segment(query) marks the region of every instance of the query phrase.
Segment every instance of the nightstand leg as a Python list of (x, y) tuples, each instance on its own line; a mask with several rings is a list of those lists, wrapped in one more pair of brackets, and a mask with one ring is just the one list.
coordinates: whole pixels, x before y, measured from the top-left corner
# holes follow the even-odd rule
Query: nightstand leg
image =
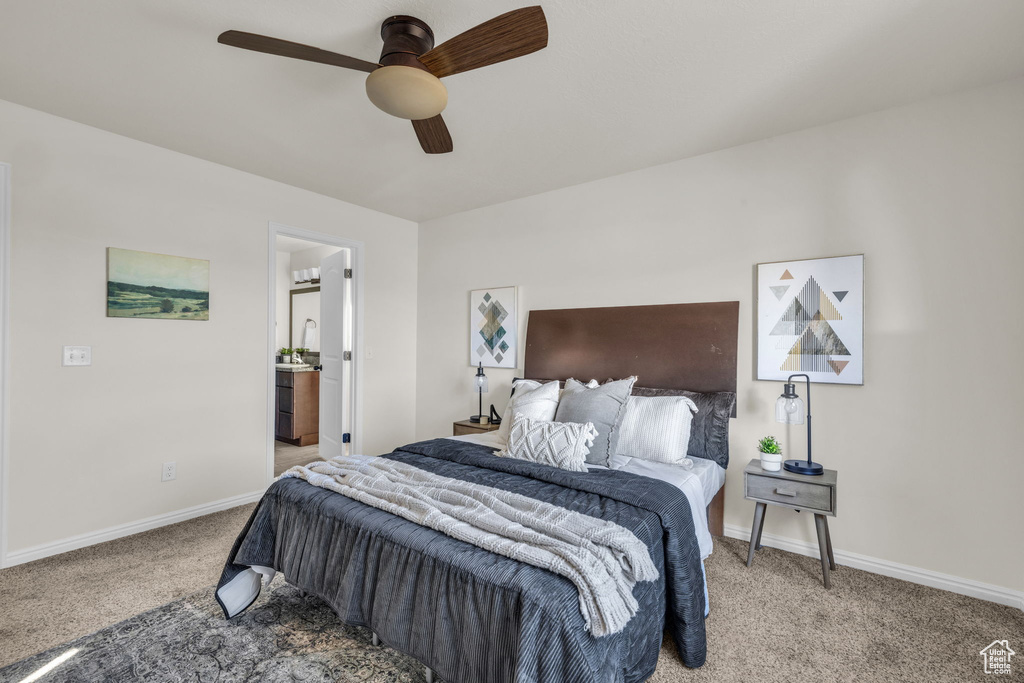
[(746, 566), (748, 567), (752, 566), (755, 551), (758, 545), (760, 537), (760, 530), (762, 526), (766, 509), (766, 504), (761, 502), (756, 503)]
[(830, 580), (829, 563), (827, 544), (827, 523), (823, 514), (814, 514), (815, 521), (824, 581), (824, 587), (829, 590), (831, 584)]
[(760, 522), (758, 525), (756, 543), (756, 550), (760, 550), (762, 547), (761, 541), (762, 533), (764, 522), (766, 515), (766, 506), (765, 508), (765, 514), (762, 514)]
[(831, 571), (836, 569), (834, 558), (829, 526), (827, 521), (827, 517), (823, 517), (826, 535), (827, 554)]

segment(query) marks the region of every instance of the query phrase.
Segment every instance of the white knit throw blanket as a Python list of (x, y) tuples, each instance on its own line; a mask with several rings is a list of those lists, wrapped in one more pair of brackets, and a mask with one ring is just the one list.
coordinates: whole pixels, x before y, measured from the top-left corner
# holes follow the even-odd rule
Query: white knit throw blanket
[(639, 607), (631, 591), (637, 581), (655, 581), (659, 575), (645, 545), (630, 531), (619, 525), (511, 492), (441, 476), (404, 463), (381, 458), (365, 461), (342, 457), (292, 468), (281, 477), (295, 477), (490, 551), (567, 577), (578, 588), (580, 608), (589, 631), (596, 637), (621, 631)]

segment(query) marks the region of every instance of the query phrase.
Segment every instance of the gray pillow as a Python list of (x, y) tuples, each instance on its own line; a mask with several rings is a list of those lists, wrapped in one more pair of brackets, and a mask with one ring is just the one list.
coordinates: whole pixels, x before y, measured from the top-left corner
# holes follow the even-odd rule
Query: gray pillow
[(693, 417), (689, 445), (687, 451), (688, 455), (714, 461), (722, 467), (727, 468), (729, 461), (729, 419), (735, 413), (736, 397), (735, 392), (696, 392), (683, 390), (634, 387), (631, 393), (635, 396), (655, 397), (660, 396), (682, 396), (691, 399), (699, 410)]
[(627, 379), (610, 382), (594, 388), (589, 388), (572, 378), (566, 381), (565, 388), (560, 400), (555, 417), (555, 422), (592, 423), (597, 431), (597, 435), (586, 459), (586, 463), (607, 466), (610, 456), (616, 453), (619, 427), (624, 416), (626, 402), (636, 378), (632, 377)]

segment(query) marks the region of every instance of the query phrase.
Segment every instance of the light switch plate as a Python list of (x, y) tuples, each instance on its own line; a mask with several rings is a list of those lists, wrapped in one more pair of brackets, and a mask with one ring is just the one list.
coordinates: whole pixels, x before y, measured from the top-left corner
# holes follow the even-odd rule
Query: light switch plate
[(62, 366), (91, 366), (91, 346), (63, 346)]

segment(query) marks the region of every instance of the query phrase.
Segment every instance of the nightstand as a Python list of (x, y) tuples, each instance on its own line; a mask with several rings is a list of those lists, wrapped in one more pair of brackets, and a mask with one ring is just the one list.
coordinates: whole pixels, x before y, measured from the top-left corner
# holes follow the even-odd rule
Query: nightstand
[(768, 504), (808, 511), (814, 514), (825, 589), (830, 589), (830, 570), (836, 570), (827, 520), (827, 516), (836, 516), (837, 471), (825, 469), (822, 475), (801, 475), (785, 471), (771, 472), (763, 470), (760, 465), (760, 459), (752, 459), (744, 471), (744, 498), (756, 502), (747, 561), (747, 568), (752, 565), (755, 551), (760, 548), (761, 533)]
[(498, 429), (500, 425), (491, 423), (485, 424), (476, 423), (469, 420), (462, 420), (453, 423), (453, 436), (458, 436), (472, 434), (478, 434), (496, 430)]

